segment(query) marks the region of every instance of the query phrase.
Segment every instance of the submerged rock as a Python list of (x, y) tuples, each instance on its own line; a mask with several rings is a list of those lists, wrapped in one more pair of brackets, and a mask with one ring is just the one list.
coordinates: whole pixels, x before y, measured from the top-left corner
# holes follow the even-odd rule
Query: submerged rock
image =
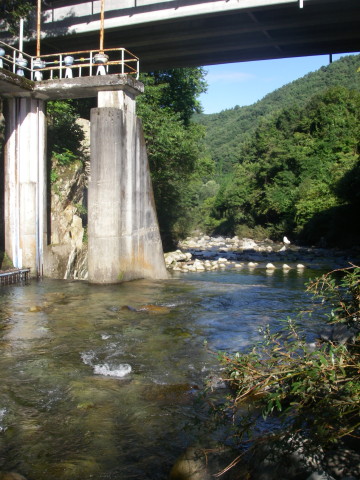
[(334, 342), (335, 343), (343, 344), (349, 342), (354, 343), (356, 338), (360, 333), (360, 328), (350, 327), (345, 324), (335, 324), (326, 330), (322, 332), (320, 336), (321, 340)]
[(33, 313), (40, 312), (44, 310), (44, 307), (42, 307), (38, 305), (34, 305), (29, 308), (29, 312)]
[(127, 310), (135, 312), (146, 312), (152, 314), (166, 314), (170, 312), (170, 308), (166, 306), (156, 305), (152, 304), (148, 304), (148, 305), (141, 306), (140, 308), (135, 308), (131, 306), (127, 305), (122, 306), (120, 310)]
[(15, 472), (10, 472), (6, 473), (0, 474), (0, 480), (26, 480), (26, 478), (22, 475)]
[(165, 314), (170, 312), (170, 308), (165, 306), (156, 305), (150, 304), (146, 305), (145, 305), (139, 308), (137, 311), (142, 312), (146, 312), (154, 314)]
[(169, 480), (211, 480), (211, 475), (206, 467), (206, 459), (203, 451), (199, 449), (193, 448), (188, 448), (184, 454), (180, 457), (174, 465), (170, 473)]
[(171, 470), (168, 480), (211, 480), (215, 478), (220, 478), (223, 480), (243, 480), (248, 477), (246, 472), (241, 468), (235, 468), (227, 469), (228, 465), (234, 460), (234, 452), (227, 448), (220, 448), (217, 446), (209, 451), (194, 446), (188, 448), (178, 459)]

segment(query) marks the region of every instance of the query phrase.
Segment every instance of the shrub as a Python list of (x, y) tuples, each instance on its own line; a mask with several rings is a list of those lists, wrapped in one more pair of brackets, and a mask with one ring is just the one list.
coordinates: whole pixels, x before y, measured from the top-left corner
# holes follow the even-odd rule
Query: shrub
[[(287, 319), (283, 331), (271, 334), (269, 326), (262, 330), (262, 341), (257, 344), (247, 353), (230, 355), (226, 353), (219, 354), (219, 358), (226, 371), (226, 380), (229, 384), (231, 393), (226, 400), (215, 406), (214, 413), (226, 423), (231, 419), (232, 426), (231, 443), (243, 448), (251, 441), (252, 448), (263, 441), (271, 434), (273, 442), (301, 437), (311, 451), (317, 454), (345, 437), (356, 436), (360, 425), (360, 269), (357, 265), (331, 272), (312, 282), (307, 289), (317, 297), (316, 308), (320, 308), (324, 318), (330, 325), (339, 324), (345, 328), (348, 339), (344, 338), (339, 342), (335, 342), (335, 337), (314, 347), (309, 345), (305, 336), (300, 331), (293, 319)], [(273, 435), (276, 424), (277, 435)]]

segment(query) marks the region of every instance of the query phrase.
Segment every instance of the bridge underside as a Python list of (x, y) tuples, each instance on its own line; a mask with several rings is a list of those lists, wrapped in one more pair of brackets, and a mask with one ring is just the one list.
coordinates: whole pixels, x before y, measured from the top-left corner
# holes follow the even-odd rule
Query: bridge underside
[[(303, 9), (298, 1), (265, 2), (241, 0), (233, 4), (234, 0), (212, 2), (184, 0), (161, 2), (142, 2), (135, 0), (135, 5), (127, 8), (107, 10), (105, 14), (105, 46), (109, 48), (122, 45), (140, 58), (142, 71), (179, 67), (194, 66), (312, 55), (360, 51), (360, 0), (303, 0)], [(43, 27), (49, 36), (42, 41), (42, 50), (47, 52), (80, 50), (86, 48), (96, 48), (98, 44), (98, 12), (91, 15), (75, 15), (54, 21), (47, 21)], [(52, 7), (49, 12), (56, 12), (56, 8), (62, 5), (84, 9), (85, 0), (47, 1)], [(207, 14), (205, 6), (210, 4), (214, 7)]]

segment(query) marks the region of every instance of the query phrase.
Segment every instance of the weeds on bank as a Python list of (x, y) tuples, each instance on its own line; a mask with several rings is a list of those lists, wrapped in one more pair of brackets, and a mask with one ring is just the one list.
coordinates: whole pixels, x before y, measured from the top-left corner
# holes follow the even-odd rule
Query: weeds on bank
[(336, 342), (331, 340), (313, 345), (309, 345), (293, 319), (287, 319), (284, 330), (279, 333), (271, 333), (269, 327), (262, 329), (262, 341), (257, 344), (246, 354), (235, 354), (219, 353), (219, 360), (225, 368), (225, 381), (229, 383), (230, 393), (226, 400), (213, 405), (214, 416), (221, 422), (231, 423), (232, 428), (229, 443), (238, 447), (254, 446), (271, 434), (273, 439), (293, 439), (300, 436), (313, 451), (328, 447), (346, 436), (359, 437), (360, 415), (360, 267), (352, 265), (348, 268), (333, 271), (312, 282), (307, 288), (318, 300), (314, 308), (323, 308), (323, 316), (329, 324), (344, 324), (352, 336), (351, 340)]

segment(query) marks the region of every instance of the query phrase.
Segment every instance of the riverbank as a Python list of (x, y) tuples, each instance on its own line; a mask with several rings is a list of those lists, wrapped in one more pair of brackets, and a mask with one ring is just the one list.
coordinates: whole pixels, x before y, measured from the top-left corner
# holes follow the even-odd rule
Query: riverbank
[(178, 251), (165, 253), (165, 260), (168, 270), (176, 272), (193, 272), (205, 270), (255, 268), (270, 270), (281, 269), (285, 271), (293, 269), (302, 270), (306, 268), (324, 270), (329, 270), (346, 267), (350, 264), (359, 262), (360, 256), (360, 249), (357, 247), (350, 250), (329, 249), (312, 247), (304, 247), (286, 243), (274, 242), (268, 239), (261, 241), (245, 238), (240, 239), (236, 236), (231, 238), (217, 237), (212, 237), (205, 235), (186, 237), (186, 239), (178, 243)]

